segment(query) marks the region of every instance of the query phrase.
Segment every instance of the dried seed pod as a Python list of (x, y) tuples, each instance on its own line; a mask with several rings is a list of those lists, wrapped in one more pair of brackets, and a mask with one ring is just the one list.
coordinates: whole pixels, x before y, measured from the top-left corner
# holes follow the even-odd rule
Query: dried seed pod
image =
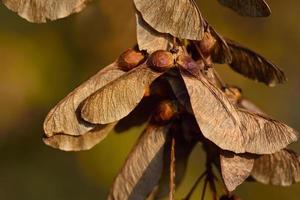
[(200, 40), (198, 44), (202, 54), (203, 54), (204, 57), (208, 57), (214, 50), (216, 45), (216, 39), (210, 34), (212, 33), (206, 32), (205, 33), (203, 39), (201, 41)]
[(161, 72), (166, 71), (174, 66), (174, 58), (173, 54), (167, 51), (163, 50), (159, 50), (151, 54), (148, 60), (148, 62), (147, 64), (152, 67), (156, 70)]
[(177, 111), (176, 105), (171, 101), (170, 100), (167, 100), (160, 102), (156, 109), (155, 114), (154, 112), (154, 117), (153, 117), (155, 122), (160, 123), (164, 123), (170, 121), (175, 115)]
[(192, 74), (197, 76), (200, 72), (205, 66), (203, 62), (199, 61), (198, 63), (193, 60), (190, 56), (184, 55), (179, 55), (177, 58), (177, 64), (184, 69)]
[(232, 86), (231, 86), (227, 88), (225, 88), (225, 93), (227, 97), (231, 102), (231, 103), (236, 104), (241, 100), (242, 96), (241, 92), (242, 92), (240, 88)]
[(122, 53), (118, 59), (118, 65), (121, 69), (125, 71), (129, 71), (134, 68), (138, 66), (144, 59), (145, 58), (143, 54), (139, 51), (137, 51), (133, 49), (129, 49)]

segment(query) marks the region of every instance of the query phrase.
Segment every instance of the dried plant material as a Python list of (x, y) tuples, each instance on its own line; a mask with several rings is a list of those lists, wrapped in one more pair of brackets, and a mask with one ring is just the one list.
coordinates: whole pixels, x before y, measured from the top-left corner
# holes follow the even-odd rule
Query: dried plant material
[(2, 0), (3, 3), (11, 10), (15, 12), (20, 16), (25, 19), (31, 22), (38, 23), (44, 23), (48, 20), (54, 20), (66, 17), (74, 13), (80, 12), (86, 5), (91, 0)]
[(194, 0), (138, 0), (134, 0), (135, 5), (137, 9), (140, 13), (144, 20), (153, 28), (157, 31), (161, 33), (168, 33), (175, 37), (182, 39), (201, 40), (203, 36), (204, 23), (205, 23), (197, 6)]
[(242, 124), (242, 133), (245, 140), (244, 146), (247, 152), (257, 154), (269, 154), (274, 153), (284, 148), (288, 145), (298, 140), (298, 134), (295, 130), (283, 123), (262, 115), (251, 113), (245, 110), (239, 109), (239, 114)]
[(259, 107), (247, 99), (243, 98), (238, 102), (238, 105), (239, 107), (247, 110), (253, 113), (259, 114), (260, 115), (264, 115), (262, 116), (266, 115)]
[(56, 105), (49, 113), (45, 120), (44, 125), (44, 130), (47, 137), (50, 137), (56, 134), (63, 134), (75, 136), (82, 135), (86, 133), (95, 128), (95, 125), (90, 124), (85, 122), (77, 115), (79, 105), (89, 96), (102, 87), (108, 83), (121, 76), (124, 72), (120, 70), (116, 62), (102, 69), (95, 75), (85, 82), (78, 87)]
[(221, 4), (235, 11), (236, 12), (240, 15), (244, 16), (257, 17), (266, 17), (270, 15), (271, 13), (270, 7), (268, 5), (264, 0), (218, 0)]
[(278, 67), (266, 59), (262, 56), (244, 47), (237, 43), (227, 39), (226, 41), (231, 51), (232, 57), (232, 62), (228, 63), (233, 70), (251, 79), (262, 82), (270, 86), (273, 86), (278, 83), (282, 83), (286, 81), (286, 78), (283, 71)]
[(114, 122), (119, 120), (123, 118), (129, 114), (139, 103), (142, 99), (145, 93), (145, 89), (149, 87), (154, 80), (163, 73), (156, 72), (150, 69), (150, 67), (146, 64), (142, 64), (142, 65), (128, 72), (122, 76), (106, 85), (89, 97), (87, 99), (83, 104), (81, 112), (81, 116), (87, 121), (91, 123), (98, 124), (106, 124)]
[(149, 56), (148, 62), (147, 62), (149, 66), (151, 66), (154, 70), (162, 72), (168, 71), (170, 68), (174, 67), (174, 56), (171, 52), (164, 50), (159, 50), (157, 51), (156, 51)]
[(244, 182), (250, 175), (254, 164), (254, 156), (253, 156), (246, 154), (235, 154), (231, 152), (225, 151), (221, 151), (220, 157), (221, 171), (224, 182), (226, 187), (230, 192), (235, 190), (237, 186), (238, 186)]
[(171, 46), (171, 42), (172, 40), (170, 35), (165, 33), (159, 33), (145, 22), (139, 13), (136, 14), (137, 28), (137, 42), (140, 50), (144, 50), (148, 52), (148, 53), (152, 53), (158, 50), (168, 50)]
[(230, 49), (225, 40), (214, 28), (209, 25), (208, 26), (208, 30), (212, 38), (213, 37), (216, 41), (214, 51), (213, 53), (212, 51), (212, 60), (219, 63), (231, 63), (232, 61), (232, 57)]
[(190, 99), (191, 106), (196, 119), (199, 126), (202, 132), (205, 137), (213, 142), (221, 148), (226, 150), (230, 150), (239, 153), (243, 153), (247, 150), (244, 147), (244, 139), (240, 129), (241, 122), (238, 113), (234, 107), (218, 88), (217, 88), (205, 79), (203, 74), (196, 78), (182, 71), (182, 77), (185, 83)]
[(226, 95), (231, 101), (231, 102), (239, 107), (238, 111), (242, 124), (242, 132), (245, 139), (245, 147), (247, 150), (247, 152), (259, 154), (267, 154), (274, 153), (285, 147), (298, 139), (298, 133), (294, 130), (283, 123), (272, 119), (264, 113), (254, 104), (248, 100), (242, 97), (240, 89), (234, 87), (230, 87), (224, 90)]
[[(176, 188), (181, 184), (186, 173), (188, 161), (190, 155), (196, 144), (196, 142), (194, 141), (189, 142), (185, 140), (181, 137), (183, 136), (181, 134), (177, 139), (176, 137), (175, 154), (175, 188)], [(166, 144), (164, 156), (164, 167), (160, 181), (158, 189), (155, 192), (155, 199), (161, 199), (168, 196), (169, 192), (169, 188), (170, 162), (170, 141), (166, 143)], [(180, 132), (180, 134), (184, 133)]]
[(247, 99), (242, 96), (242, 91), (240, 88), (233, 86), (227, 86), (229, 87), (225, 88), (225, 94), (230, 101), (235, 105), (236, 105), (240, 108), (244, 109), (253, 113), (259, 114), (262, 115), (267, 116), (259, 107)]
[(278, 185), (283, 186), (288, 186), (292, 184), (300, 181), (300, 157), (296, 153), (291, 150), (284, 149), (276, 153), (268, 155), (264, 155), (255, 161), (253, 170), (251, 174), (253, 178), (259, 182), (266, 184)]
[(298, 133), (294, 130), (283, 123), (277, 121), (267, 117), (245, 111), (241, 109), (237, 109), (228, 99), (223, 93), (223, 92), (208, 81), (201, 73), (196, 74), (185, 72), (181, 70), (183, 80), (184, 80), (189, 96), (192, 109), (198, 124), (204, 136), (216, 144), (222, 149), (232, 151), (236, 153), (244, 153), (246, 152), (260, 154), (268, 154), (273, 153), (285, 147), (298, 139)]
[(144, 61), (145, 57), (142, 52), (138, 51), (134, 49), (127, 49), (125, 52), (120, 55), (118, 61), (118, 65), (122, 70), (126, 71), (126, 72), (131, 70), (138, 66)]
[(78, 151), (89, 150), (104, 139), (114, 127), (115, 123), (107, 125), (99, 125), (90, 131), (82, 135), (77, 136), (61, 134), (57, 134), (51, 137), (44, 137), (43, 139), (44, 143), (51, 147), (65, 151)]
[(166, 141), (166, 135), (169, 129), (169, 126), (156, 126), (150, 124), (146, 129), (129, 155), (125, 163), (120, 172), (115, 179), (112, 187), (110, 191), (108, 199), (111, 200), (122, 200), (126, 199), (131, 200), (144, 200), (151, 193), (154, 188), (158, 183), (163, 169), (163, 163), (164, 145)]

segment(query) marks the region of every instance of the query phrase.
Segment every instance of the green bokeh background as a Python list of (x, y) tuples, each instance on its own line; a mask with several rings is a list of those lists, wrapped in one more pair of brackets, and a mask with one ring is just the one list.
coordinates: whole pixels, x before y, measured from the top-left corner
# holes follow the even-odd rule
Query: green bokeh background
[[(0, 144), (0, 200), (82, 200), (105, 199), (108, 189), (126, 156), (139, 134), (140, 128), (136, 127), (124, 134), (110, 134), (109, 137), (90, 151), (77, 153), (67, 153), (52, 149), (44, 145), (41, 140), (43, 120), (49, 110), (62, 98), (75, 87), (102, 67), (112, 62), (121, 52), (135, 44), (135, 21), (132, 0), (94, 0), (84, 11), (68, 18), (45, 24), (30, 24), (0, 4)], [(246, 96), (255, 102), (271, 115), (300, 130), (300, 77), (299, 57), (300, 49), (300, 1), (295, 0), (277, 1), (269, 1), (273, 12), (271, 17), (262, 19), (244, 18), (219, 5), (216, 0), (200, 0), (198, 4), (203, 14), (214, 27), (222, 34), (260, 52), (284, 69), (289, 79), (287, 84), (271, 88), (248, 80), (233, 72), (225, 66), (216, 66), (224, 79), (231, 84), (239, 85), (243, 89)], [(246, 183), (238, 188), (237, 193), (246, 200), (261, 199), (279, 200), (283, 199), (296, 200), (300, 199), (300, 183), (287, 188), (268, 186), (252, 183)], [(180, 199), (188, 190), (196, 179), (203, 171), (204, 157), (199, 146), (191, 157), (189, 164), (189, 171), (182, 186), (178, 190), (177, 198)], [(193, 199), (200, 199), (200, 188), (198, 188)], [(300, 144), (293, 144), (292, 149), (300, 151)]]

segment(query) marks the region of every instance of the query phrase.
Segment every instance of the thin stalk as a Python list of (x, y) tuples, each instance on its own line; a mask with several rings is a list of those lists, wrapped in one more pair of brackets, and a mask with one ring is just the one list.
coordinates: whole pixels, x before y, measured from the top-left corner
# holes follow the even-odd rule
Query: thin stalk
[(201, 197), (201, 200), (204, 200), (207, 186), (208, 182), (208, 180), (206, 177), (204, 184)]
[(169, 200), (174, 200), (175, 188), (175, 175), (176, 177), (175, 170), (175, 139), (173, 136), (172, 139), (171, 149), (170, 164), (170, 183), (169, 188), (170, 186), (169, 193)]
[(190, 200), (191, 197), (197, 187), (201, 180), (205, 177), (206, 173), (206, 171), (202, 173), (196, 181), (192, 187), (190, 191), (187, 195), (183, 200)]

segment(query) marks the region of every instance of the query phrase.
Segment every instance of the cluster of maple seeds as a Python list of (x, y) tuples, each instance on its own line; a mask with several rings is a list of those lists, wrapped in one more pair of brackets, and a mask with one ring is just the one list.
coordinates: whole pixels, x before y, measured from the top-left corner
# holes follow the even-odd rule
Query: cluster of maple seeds
[[(218, 198), (216, 183), (218, 179), (213, 169), (214, 165), (222, 178), (226, 193), (220, 196), (219, 200), (240, 199), (230, 193), (249, 177), (266, 184), (287, 186), (300, 180), (300, 157), (294, 152), (284, 148), (298, 139), (297, 132), (283, 123), (270, 118), (251, 102), (243, 97), (241, 91), (238, 87), (229, 86), (223, 82), (214, 67), (214, 63), (228, 64), (233, 70), (247, 77), (264, 83), (270, 86), (284, 82), (286, 78), (282, 70), (260, 55), (218, 34), (203, 18), (194, 0), (134, 0), (137, 20), (137, 47), (126, 51), (114, 62), (100, 71), (68, 95), (51, 110), (44, 123), (45, 135), (43, 139), (47, 145), (66, 151), (75, 151), (88, 150), (105, 138), (112, 129), (126, 130), (130, 126), (144, 123), (148, 124), (113, 183), (107, 199), (117, 200), (150, 198), (157, 199), (167, 196), (174, 200), (175, 188), (182, 182), (186, 169), (189, 156), (197, 144), (201, 143), (207, 155), (205, 172), (201, 174), (189, 193), (184, 199), (190, 199), (198, 183), (204, 178), (204, 186), (201, 199), (204, 199), (207, 184), (212, 192), (214, 200)], [(3, 3), (9, 8), (31, 22), (46, 22), (47, 19), (54, 20), (82, 10), (89, 0), (60, 1), (27, 0), (21, 1), (7, 0)], [(218, 0), (221, 4), (230, 8), (243, 16), (264, 17), (271, 15), (270, 8), (264, 0)]]

